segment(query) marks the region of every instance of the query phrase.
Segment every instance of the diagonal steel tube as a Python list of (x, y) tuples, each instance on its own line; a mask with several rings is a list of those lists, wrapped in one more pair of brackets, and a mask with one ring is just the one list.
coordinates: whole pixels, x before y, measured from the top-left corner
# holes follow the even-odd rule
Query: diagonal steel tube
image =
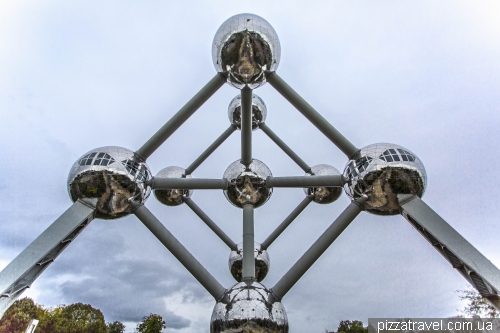
[(285, 219), (268, 237), (261, 245), (262, 250), (266, 250), (279, 236), (297, 217), (313, 200), (313, 196), (306, 196), (301, 202)]
[(214, 221), (207, 216), (204, 212), (193, 200), (189, 198), (185, 198), (184, 201), (189, 208), (212, 230), (231, 250), (237, 250), (237, 244), (233, 241), (231, 239)]
[(357, 148), (336, 129), (319, 113), (283, 80), (277, 73), (273, 72), (268, 74), (267, 81), (286, 99), (300, 112), (315, 126), (331, 141), (348, 157), (351, 158), (355, 156), (359, 149)]
[(264, 123), (260, 124), (260, 129), (274, 142), (284, 151), (295, 163), (307, 173), (311, 173), (311, 167), (309, 166), (290, 148)]
[(161, 128), (141, 147), (135, 153), (144, 160), (145, 160), (166, 140), (202, 105), (226, 82), (224, 74), (218, 73), (189, 101)]
[(447, 260), (452, 264), (453, 268), (457, 269), (471, 285), (475, 287), (483, 297), (489, 300), (493, 306), (500, 310), (500, 270), (494, 265), (483, 255), (423, 201), (416, 195), (413, 199), (401, 205), (401, 213), (434, 247)]
[(225, 289), (193, 256), (169, 231), (144, 205), (138, 205), (134, 212), (134, 213), (138, 218), (157, 238), (179, 261), (203, 286), (216, 300), (221, 299), (225, 293)]
[(205, 161), (223, 142), (236, 130), (236, 126), (230, 125), (228, 129), (219, 136), (201, 155), (185, 170), (185, 175), (189, 175)]
[(248, 88), (241, 89), (241, 163), (247, 166), (252, 162), (252, 90)]
[(243, 265), (242, 277), (243, 281), (248, 281), (252, 282), (255, 281), (255, 269), (254, 246), (254, 209), (253, 205), (249, 204), (245, 204), (243, 207), (243, 260), (242, 267)]
[(342, 175), (333, 175), (331, 176), (306, 176), (284, 177), (268, 177), (266, 182), (269, 187), (321, 187), (342, 187), (344, 184), (344, 179)]
[(213, 179), (191, 178), (171, 178), (153, 177), (150, 182), (152, 189), (197, 189), (201, 190), (206, 189), (220, 189), (225, 190), (228, 186), (228, 181), (225, 179)]
[(280, 301), (292, 287), (327, 249), (358, 215), (362, 210), (358, 204), (353, 201), (305, 253), (276, 284), (272, 289), (273, 297), (275, 297)]

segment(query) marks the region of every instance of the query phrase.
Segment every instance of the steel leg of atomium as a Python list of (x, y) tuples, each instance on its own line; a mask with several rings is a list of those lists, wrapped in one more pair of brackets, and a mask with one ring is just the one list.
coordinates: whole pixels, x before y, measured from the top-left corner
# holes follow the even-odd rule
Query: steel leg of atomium
[(309, 196), (306, 196), (302, 201), (285, 219), (268, 237), (261, 245), (261, 249), (266, 250), (293, 221), (313, 200), (313, 195)]
[(92, 220), (94, 216), (95, 209), (84, 203), (77, 201), (68, 209), (10, 263), (0, 273), (0, 319), (8, 307), (20, 296), (25, 289), (29, 288), (34, 281), (56, 258), (69, 244)]
[(228, 181), (225, 179), (212, 179), (190, 178), (171, 178), (153, 177), (150, 182), (152, 189), (195, 189), (203, 190), (210, 189), (219, 189), (226, 190), (228, 187)]
[(259, 127), (265, 134), (283, 150), (299, 167), (307, 173), (311, 173), (311, 167), (310, 167), (289, 147), (264, 123), (262, 123)]
[(247, 88), (241, 89), (241, 163), (247, 166), (252, 162), (252, 90)]
[(179, 261), (203, 286), (214, 298), (215, 300), (219, 300), (224, 296), (225, 289), (194, 257), (169, 231), (144, 205), (138, 205), (135, 210), (134, 213), (139, 219), (157, 238)]
[(253, 205), (249, 204), (245, 204), (243, 207), (243, 247), (242, 280), (251, 282), (255, 281), (255, 269), (254, 246), (254, 209)]
[[(317, 240), (304, 254), (276, 284), (272, 289), (273, 295), (280, 301), (293, 286), (328, 248), (336, 239), (358, 215), (362, 210), (358, 204), (353, 201)], [(271, 302), (276, 300), (270, 300)]]
[(416, 196), (413, 199), (401, 206), (401, 213), (434, 247), (439, 252), (466, 278), (468, 282), (476, 288), (482, 296), (488, 299), (496, 308), (500, 310), (500, 270), (496, 267), (455, 230), (423, 201)]
[(230, 125), (228, 129), (219, 136), (201, 155), (185, 170), (185, 175), (189, 175), (193, 172), (225, 141), (236, 129), (236, 127), (232, 125)]
[(225, 234), (221, 228), (211, 219), (205, 213), (193, 200), (189, 198), (185, 198), (184, 201), (188, 207), (190, 207), (193, 212), (204, 222), (231, 250), (237, 250), (237, 244), (233, 241), (231, 239), (226, 233)]
[(304, 176), (282, 177), (268, 177), (266, 182), (269, 187), (290, 187), (294, 188), (309, 187), (342, 187), (344, 184), (344, 179), (342, 175), (333, 175), (331, 176)]
[(319, 113), (285, 82), (276, 72), (272, 73), (269, 73), (266, 80), (286, 99), (300, 112), (331, 141), (348, 157), (352, 158), (359, 150), (336, 129)]
[(145, 160), (166, 140), (202, 105), (226, 82), (225, 75), (218, 73), (189, 101), (161, 128), (140, 148), (136, 152), (136, 154)]

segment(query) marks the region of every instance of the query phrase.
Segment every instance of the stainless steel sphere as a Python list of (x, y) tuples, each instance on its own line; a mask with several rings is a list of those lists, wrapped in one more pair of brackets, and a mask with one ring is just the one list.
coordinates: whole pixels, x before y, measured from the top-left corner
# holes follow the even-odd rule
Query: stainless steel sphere
[(265, 71), (276, 71), (279, 64), (281, 51), (279, 39), (273, 27), (264, 19), (256, 15), (247, 13), (233, 16), (227, 20), (220, 26), (215, 35), (212, 46), (212, 58), (214, 66), (218, 72), (228, 72), (228, 77), (227, 82), (237, 88), (241, 89), (246, 86), (253, 89), (258, 87), (266, 82)]
[[(252, 130), (255, 130), (259, 128), (260, 124), (264, 123), (267, 116), (267, 108), (264, 102), (260, 97), (253, 93), (252, 104)], [(230, 123), (237, 127), (237, 128), (241, 130), (241, 95), (237, 95), (231, 102), (228, 109), (228, 115)]]
[(395, 144), (379, 143), (362, 148), (355, 158), (347, 163), (344, 174), (349, 180), (344, 187), (347, 194), (354, 200), (365, 194), (368, 198), (362, 206), (368, 212), (379, 215), (395, 215), (400, 213), (400, 205), (416, 195), (421, 198), (426, 188), (427, 179), (425, 169), (421, 161), (415, 154), (404, 148)]
[[(313, 195), (313, 201), (317, 203), (323, 204), (327, 204), (331, 203), (335, 201), (339, 198), (342, 193), (342, 187), (312, 187), (310, 188), (305, 188), (304, 191), (306, 195)], [(341, 173), (335, 168), (331, 166), (324, 164), (320, 164), (312, 167), (311, 168), (312, 173), (316, 176), (327, 176), (340, 175)], [(310, 176), (312, 175), (306, 172), (306, 175)]]
[(250, 284), (240, 282), (228, 290), (225, 297), (230, 303), (217, 302), (212, 313), (210, 328), (210, 333), (230, 333), (243, 332), (248, 333), (252, 332), (273, 333), (287, 333), (289, 330), (286, 312), (281, 302), (276, 302), (271, 305), (268, 301), (271, 292), (264, 286), (256, 281)]
[[(267, 250), (263, 250), (260, 243), (254, 242), (255, 273), (256, 281), (261, 282), (266, 276), (270, 268), (270, 259)], [(237, 282), (242, 282), (243, 252), (243, 243), (239, 243), (236, 250), (231, 251), (228, 264), (229, 264), (229, 268), (232, 275)]]
[(147, 164), (130, 150), (119, 147), (102, 147), (90, 151), (76, 161), (70, 171), (67, 183), (69, 195), (73, 201), (80, 199), (97, 199), (96, 210), (96, 217), (103, 219), (116, 219), (127, 215), (133, 212), (131, 200), (138, 203), (144, 203), (149, 196), (151, 189), (147, 184), (151, 177), (151, 173)]
[(234, 206), (241, 208), (246, 204), (253, 204), (255, 209), (268, 201), (272, 193), (272, 188), (268, 187), (266, 183), (266, 178), (273, 175), (269, 169), (264, 163), (254, 158), (252, 162), (247, 168), (238, 160), (231, 164), (224, 173), (223, 177), (229, 181), (228, 189), (223, 191), (226, 197)]
[[(172, 189), (157, 189), (153, 191), (154, 195), (158, 201), (165, 205), (170, 206), (176, 206), (180, 205), (184, 202), (184, 198), (188, 198), (192, 196), (193, 192), (192, 190)], [(155, 177), (162, 178), (182, 178), (185, 174), (185, 169), (175, 166), (171, 166), (163, 169), (159, 171)], [(191, 178), (191, 174), (184, 177), (187, 178)]]

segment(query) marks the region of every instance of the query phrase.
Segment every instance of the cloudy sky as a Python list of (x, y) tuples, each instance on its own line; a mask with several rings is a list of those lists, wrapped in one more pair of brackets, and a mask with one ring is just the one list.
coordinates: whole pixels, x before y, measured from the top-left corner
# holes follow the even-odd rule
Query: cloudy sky
[[(66, 191), (66, 178), (72, 164), (87, 151), (97, 147), (114, 145), (136, 150), (215, 74), (211, 58), (211, 43), (217, 28), (230, 16), (247, 11), (261, 16), (273, 25), (281, 41), (282, 55), (278, 73), (357, 147), (379, 142), (397, 143), (416, 153), (427, 168), (428, 186), (423, 199), (491, 261), (500, 268), (498, 216), (500, 212), (498, 185), (500, 178), (494, 171), (500, 163), (500, 155), (495, 152), (500, 141), (500, 3), (496, 1), (273, 1), (236, 2), (232, 1), (82, 1), (0, 1), (0, 169), (0, 268), (6, 265), (72, 204)], [(467, 283), (402, 216), (382, 217), (362, 213), (284, 298), (292, 333), (333, 331), (342, 319), (357, 319), (366, 322), (368, 317), (443, 317), (455, 315), (463, 306), (455, 290), (467, 288)], [(46, 306), (83, 302), (101, 309), (108, 320), (124, 321), (130, 333), (142, 316), (153, 312), (164, 316), (170, 333), (207, 332), (214, 300), (134, 216), (112, 221), (95, 220), (54, 262), (25, 294)], [(227, 106), (238, 91), (226, 84), (177, 132), (147, 160), (154, 175), (165, 166), (187, 167), (228, 125)], [(310, 165), (325, 163), (342, 170), (348, 159), (268, 84), (255, 91), (268, 105), (267, 124)], [(226, 265), (230, 250), (185, 206), (164, 207), (151, 196), (146, 204), (167, 227), (226, 288), (234, 283)], [(349, 203), (345, 194), (332, 205), (311, 204), (269, 249), (272, 265), (264, 284), (271, 288)], [(256, 241), (263, 241), (304, 197), (302, 189), (276, 189), (268, 203), (255, 211)], [(242, 239), (242, 211), (229, 204), (221, 192), (195, 191), (192, 199), (238, 243)], [(254, 157), (264, 161), (276, 176), (302, 175), (302, 171), (262, 133), (254, 132)], [(220, 178), (228, 165), (240, 157), (237, 132), (192, 175), (196, 177)]]

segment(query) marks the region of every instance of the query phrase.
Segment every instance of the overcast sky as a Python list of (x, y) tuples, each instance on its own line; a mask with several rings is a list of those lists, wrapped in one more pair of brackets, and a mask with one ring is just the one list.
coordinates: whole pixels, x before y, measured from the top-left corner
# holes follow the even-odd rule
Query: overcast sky
[[(357, 147), (379, 142), (399, 143), (419, 156), (426, 168), (429, 184), (423, 199), (491, 261), (500, 268), (498, 215), (500, 211), (498, 187), (500, 104), (500, 2), (494, 1), (234, 1), (79, 1), (0, 1), (0, 246), (0, 268), (6, 265), (71, 205), (65, 184), (72, 163), (92, 148), (114, 145), (136, 150), (215, 74), (211, 58), (211, 44), (216, 30), (231, 15), (248, 12), (262, 16), (272, 24), (281, 40), (282, 54), (278, 73)], [(402, 216), (383, 217), (362, 213), (282, 300), (288, 314), (291, 333), (333, 331), (342, 319), (357, 319), (367, 323), (367, 317), (443, 317), (456, 315), (463, 306), (455, 290), (467, 288), (467, 283)], [(102, 310), (108, 321), (124, 321), (130, 333), (142, 316), (152, 312), (163, 315), (169, 332), (188, 333), (208, 332), (214, 300), (134, 216), (112, 221), (94, 220), (25, 293), (47, 307), (84, 301)], [(226, 84), (147, 160), (153, 174), (168, 166), (186, 167), (228, 127), (227, 105), (240, 91)], [(342, 171), (348, 159), (268, 84), (254, 91), (268, 104), (267, 124), (310, 165), (326, 163)], [(226, 288), (235, 283), (227, 267), (229, 250), (186, 206), (164, 207), (152, 195), (145, 204)], [(345, 194), (332, 205), (311, 204), (269, 249), (272, 266), (264, 285), (272, 287), (350, 202)], [(263, 241), (305, 196), (301, 189), (276, 189), (268, 203), (255, 211), (256, 241)], [(194, 191), (193, 200), (238, 243), (242, 238), (242, 211), (228, 203), (222, 192)], [(254, 157), (266, 163), (275, 176), (300, 175), (304, 173), (261, 132), (254, 132)], [(220, 179), (227, 166), (240, 157), (238, 132), (232, 135), (192, 176)]]

